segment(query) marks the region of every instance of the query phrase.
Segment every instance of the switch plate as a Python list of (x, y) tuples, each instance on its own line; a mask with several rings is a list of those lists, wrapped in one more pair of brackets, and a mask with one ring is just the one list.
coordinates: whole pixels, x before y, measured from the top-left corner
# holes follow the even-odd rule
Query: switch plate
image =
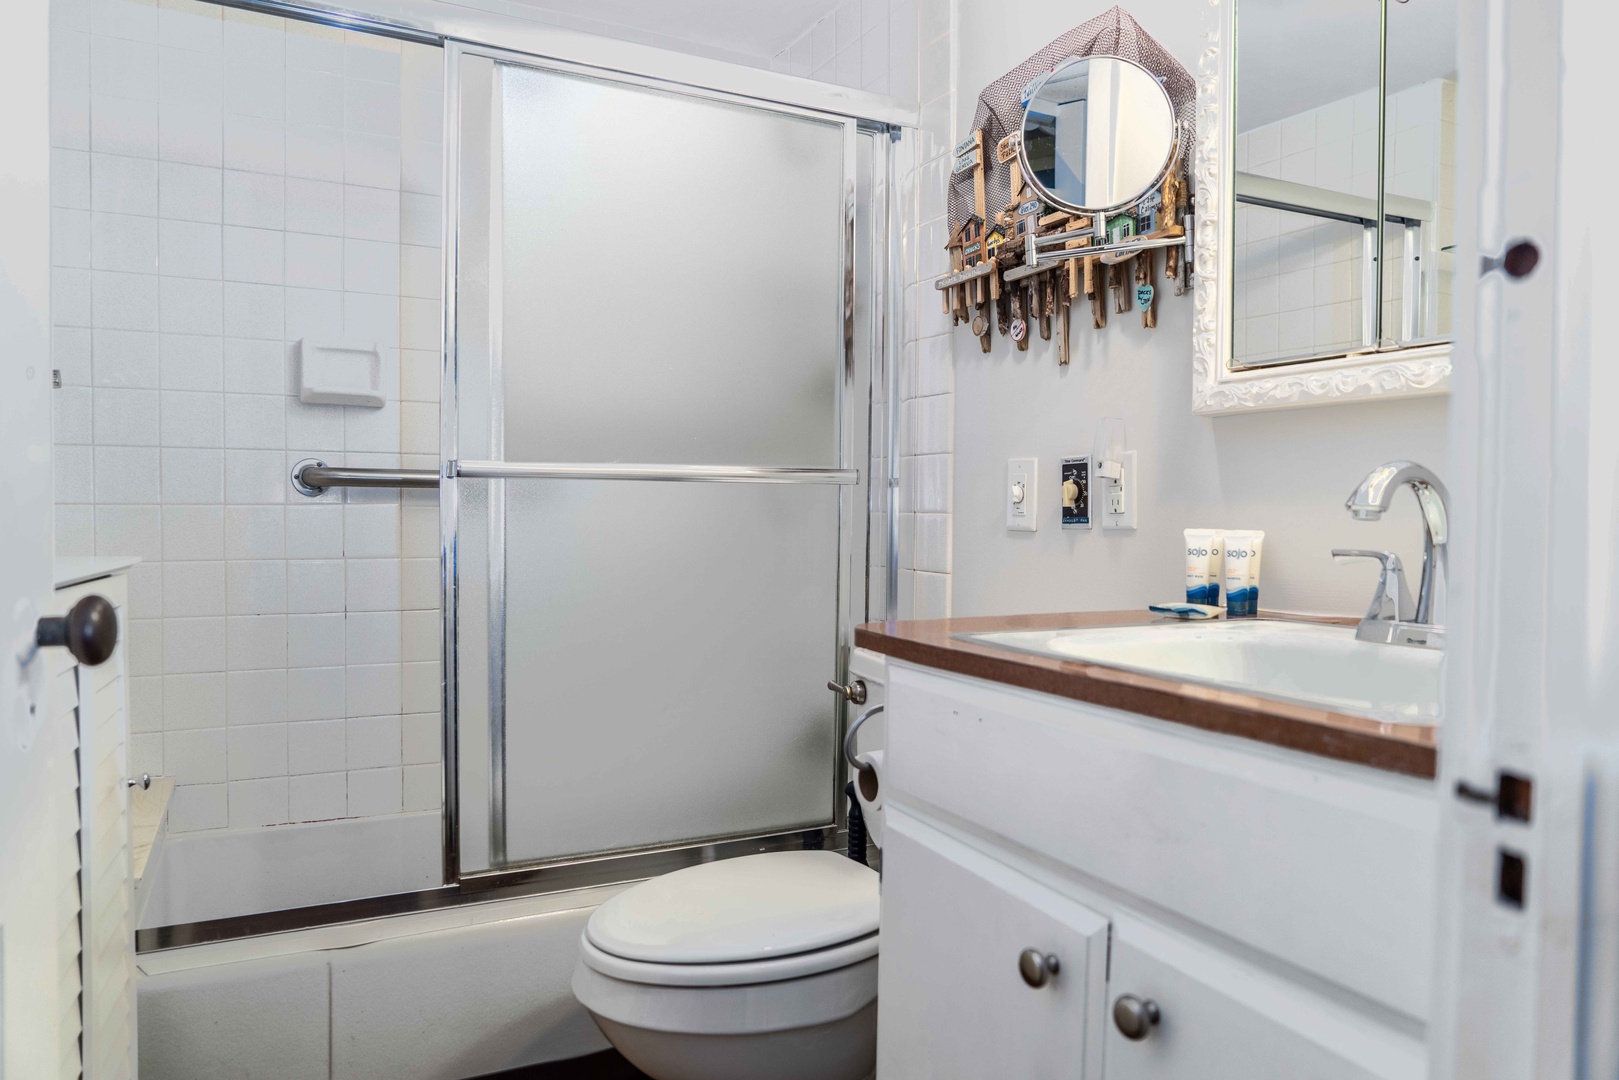
[(1118, 459), (1122, 466), (1121, 476), (1116, 479), (1101, 478), (1096, 496), (1101, 503), (1100, 512), (1102, 529), (1135, 529), (1137, 525), (1137, 498), (1138, 492), (1137, 451), (1129, 450), (1121, 453)]
[(1008, 460), (1008, 471), (1005, 491), (1006, 507), (1006, 525), (1009, 530), (1034, 532), (1037, 528), (1038, 519), (1037, 484), (1038, 458), (1013, 458)]
[[(1090, 461), (1088, 455), (1063, 459), (1061, 464), (1062, 492), (1061, 527), (1066, 530), (1090, 530), (1093, 526), (1091, 511), (1091, 484)], [(1071, 493), (1069, 487), (1072, 483), (1075, 490)]]

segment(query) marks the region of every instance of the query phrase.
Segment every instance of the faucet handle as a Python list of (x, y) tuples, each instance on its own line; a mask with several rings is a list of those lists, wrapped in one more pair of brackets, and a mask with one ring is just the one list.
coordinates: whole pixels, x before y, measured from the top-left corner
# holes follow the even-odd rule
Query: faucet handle
[(1389, 551), (1365, 549), (1332, 549), (1335, 560), (1342, 562), (1354, 558), (1370, 558), (1381, 562), (1382, 569), (1373, 601), (1363, 621), (1408, 621), (1414, 616), (1415, 606), (1406, 583), (1402, 561), (1396, 553)]

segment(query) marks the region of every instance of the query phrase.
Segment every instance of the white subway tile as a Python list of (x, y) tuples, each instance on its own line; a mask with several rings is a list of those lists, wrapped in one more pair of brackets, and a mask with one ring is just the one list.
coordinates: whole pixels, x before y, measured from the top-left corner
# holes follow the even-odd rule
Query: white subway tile
[(349, 131), (397, 138), (401, 133), (401, 112), (400, 89), (397, 78), (390, 83), (347, 77), (344, 81), (344, 126)]
[(90, 208), (96, 211), (155, 216), (159, 207), (159, 164), (152, 160), (93, 153), (89, 155), (90, 181)]
[(401, 673), (399, 664), (351, 665), (346, 668), (347, 709), (351, 715), (383, 715), (398, 714), (401, 710)]
[(225, 454), (225, 502), (232, 504), (271, 504), (284, 502), (290, 483), (282, 453), (267, 450), (226, 449)]
[(288, 672), (282, 668), (257, 670), (233, 671), (228, 673), (228, 719), (231, 726), (278, 723), (288, 719)]
[(223, 508), (219, 506), (199, 506), (176, 505), (162, 507), (162, 538), (164, 558), (169, 561), (184, 560), (219, 560), (223, 558)]
[(278, 777), (285, 777), (288, 772), (288, 724), (275, 723), (259, 725), (233, 726), (228, 730), (228, 777), (232, 780)]
[(339, 290), (343, 288), (343, 241), (335, 236), (289, 233), (285, 236), (286, 250), (286, 284), (310, 289)]
[(398, 813), (402, 810), (401, 770), (397, 767), (348, 772), (348, 813), (354, 816), (375, 816)]
[(344, 772), (309, 774), (289, 777), (289, 817), (294, 822), (324, 821), (344, 817), (347, 813), (347, 778)]
[(279, 121), (286, 120), (286, 86), (285, 69), (279, 58), (274, 62), (237, 61), (223, 67), (223, 99), (226, 113)]
[(285, 226), (288, 231), (333, 236), (342, 235), (344, 227), (344, 202), (345, 186), (335, 182), (289, 177), (285, 181)]
[(348, 769), (367, 769), (400, 765), (402, 757), (401, 721), (399, 715), (350, 718), (346, 723), (346, 747)]
[(231, 781), (228, 785), (231, 828), (240, 828), (275, 825), (288, 822), (288, 779), (284, 777)]
[(279, 559), (285, 557), (286, 547), (285, 511), (282, 506), (264, 505), (236, 505), (224, 507), (225, 535), (225, 558), (232, 560), (255, 559)]
[(216, 392), (223, 388), (222, 340), (216, 336), (172, 335), (159, 335), (160, 374), (159, 383), (164, 390)]
[(435, 810), (440, 808), (442, 796), (442, 769), (437, 765), (407, 765), (402, 770), (402, 809), (407, 812)]
[(346, 721), (341, 719), (293, 723), (288, 726), (288, 770), (293, 774), (339, 772), (346, 769)]
[(407, 765), (437, 763), (441, 760), (443, 731), (440, 714), (436, 711), (429, 713), (403, 715), (401, 728), (403, 753), (402, 762)]
[(170, 829), (175, 833), (224, 828), (228, 823), (226, 787), (223, 783), (207, 785), (187, 785), (177, 786), (172, 797), (169, 814)]
[[(152, 275), (91, 271), (90, 280), (94, 326), (99, 329), (113, 329), (139, 331), (155, 331), (159, 329), (158, 295), (160, 279)], [(55, 272), (60, 275), (76, 272), (64, 270)]]
[[(51, 266), (88, 270), (94, 262), (92, 215), (89, 211), (53, 209), (50, 215), (51, 225)], [(121, 270), (140, 270), (149, 268), (125, 265), (110, 265), (97, 268)], [(129, 219), (139, 221), (148, 219)]]
[(399, 183), (402, 191), (431, 195), (439, 195), (442, 181), (443, 157), (442, 146), (438, 141), (414, 138), (402, 139)]
[(162, 502), (169, 503), (217, 504), (224, 501), (224, 459), (222, 451), (214, 449), (165, 448), (162, 452)]
[(94, 524), (94, 507), (90, 505), (70, 505), (58, 503), (54, 508), (56, 542), (55, 555), (60, 556), (89, 556), (95, 554)]
[(348, 664), (397, 664), (401, 658), (401, 613), (396, 611), (384, 612), (351, 612), (346, 615), (346, 658)]
[(284, 325), (283, 290), (278, 286), (230, 281), (223, 284), (223, 332), (225, 336), (279, 341), (283, 339)]
[(159, 396), (156, 390), (103, 388), (97, 393), (94, 404), (94, 429), (97, 443), (104, 446), (154, 446), (158, 444), (159, 413)]
[(442, 618), (440, 612), (436, 610), (402, 611), (402, 657), (407, 662), (413, 662), (437, 660), (440, 656)]
[(166, 619), (209, 616), (223, 616), (226, 612), (226, 588), (224, 563), (210, 561), (188, 561), (163, 564), (163, 614)]
[(344, 241), (343, 264), (343, 286), (347, 291), (368, 293), (397, 295), (399, 288), (400, 257), (398, 244), (350, 239)]
[(348, 451), (396, 454), (400, 448), (400, 404), (395, 401), (390, 401), (381, 408), (344, 408), (344, 445)]
[[(209, 223), (165, 219), (158, 223), (158, 269), (164, 276), (203, 279), (216, 281), (222, 276), (222, 250), (220, 225)], [(210, 332), (165, 326), (165, 330), (178, 330), (188, 333)], [(217, 327), (211, 333), (218, 335)]]
[(52, 320), (57, 327), (90, 327), (93, 323), (93, 284), (91, 271), (75, 268), (52, 268), (51, 275)]
[(231, 561), (227, 568), (227, 613), (233, 615), (256, 615), (285, 613), (287, 606), (287, 563), (277, 560)]
[(287, 72), (286, 87), (286, 119), (291, 123), (312, 124), (341, 129), (344, 121), (344, 80), (337, 74), (313, 70), (292, 68)]
[(285, 41), (286, 61), (289, 67), (332, 73), (341, 75), (344, 67), (343, 30), (331, 27), (294, 21), (287, 23)]
[(442, 684), (439, 661), (435, 660), (428, 662), (419, 662), (404, 664), (401, 671), (401, 697), (403, 710), (411, 713), (426, 712), (438, 706), (442, 699)]
[(131, 734), (128, 740), (128, 767), (131, 776), (138, 776), (145, 773), (155, 776), (164, 775), (162, 751), (162, 735), (158, 733)]
[(275, 340), (238, 338), (224, 338), (223, 345), (224, 390), (234, 393), (269, 394), (284, 394), (288, 391), (287, 349), (284, 343)]
[(59, 502), (93, 503), (96, 498), (94, 475), (94, 448), (89, 446), (58, 446), (55, 451), (54, 470), (55, 474), (54, 495)]
[(356, 504), (347, 506), (344, 511), (344, 554), (349, 558), (394, 558), (400, 555), (400, 510), (396, 503), (379, 504)]
[(232, 616), (228, 618), (229, 669), (236, 670), (285, 668), (288, 664), (288, 636), (287, 617), (283, 615), (265, 615), (261, 616)]
[(141, 101), (92, 93), (90, 109), (90, 148), (93, 152), (154, 159), (159, 156), (158, 121), (159, 107), (155, 100)]
[(442, 242), (442, 221), (440, 211), (440, 198), (436, 195), (405, 191), (400, 194), (400, 240), (404, 243), (437, 248)]
[(343, 554), (343, 507), (338, 504), (324, 504), (306, 505), (294, 504), (286, 508), (286, 557), (290, 559), (340, 559)]
[(170, 447), (222, 448), (224, 429), (222, 404), (223, 394), (183, 391), (164, 391), (161, 396), (162, 421), (161, 436), (163, 445)]
[(224, 226), (223, 275), (226, 280), (279, 286), (283, 280), (283, 233), (278, 230)]
[(227, 777), (226, 734), (224, 728), (175, 731), (166, 731), (163, 736), (163, 752), (165, 764), (179, 785), (223, 782)]
[[(158, 448), (153, 447), (98, 446), (94, 450), (94, 501), (101, 503), (156, 503), (162, 501), (159, 475), (160, 461)], [(74, 498), (63, 501), (92, 501)]]
[(223, 330), (221, 285), (219, 281), (172, 277), (151, 280), (161, 282), (160, 309), (154, 309), (159, 315), (163, 332), (219, 336)]
[(224, 118), (223, 163), (226, 168), (281, 175), (285, 170), (285, 123), (280, 120), (226, 113)]
[(157, 106), (157, 138), (158, 154), (163, 160), (217, 169), (224, 161), (223, 109), (215, 98), (183, 102), (165, 103)]
[(160, 564), (143, 562), (131, 567), (128, 572), (128, 607), (132, 615), (144, 617), (148, 614), (157, 615), (162, 609), (162, 570)]
[(93, 417), (92, 390), (88, 387), (64, 385), (52, 394), (54, 418), (54, 439), (57, 445), (73, 444), (86, 445), (93, 443)]
[[(341, 612), (324, 614), (292, 614), (287, 617), (287, 665), (294, 670), (288, 674), (294, 684), (302, 675), (297, 669), (317, 668), (346, 662), (345, 617)], [(301, 569), (305, 564), (294, 564)]]
[(230, 448), (247, 449), (283, 449), (285, 441), (285, 396), (276, 394), (225, 394), (224, 399), (225, 445)]
[(293, 721), (343, 718), (345, 711), (346, 669), (340, 665), (291, 671), (287, 673), (288, 691), (288, 718)]
[(162, 560), (162, 539), (161, 508), (156, 506), (103, 505), (94, 508), (94, 553), (133, 555), (147, 561)]
[(343, 188), (344, 206), (343, 236), (353, 239), (391, 243), (399, 243), (401, 227), (401, 196), (397, 189), (387, 189), (347, 185)]
[(439, 562), (437, 558), (410, 558), (401, 561), (401, 589), (400, 606), (405, 609), (426, 609), (438, 607), (440, 595)]
[(351, 131), (343, 133), (344, 161), (343, 179), (346, 183), (382, 188), (395, 187), (401, 183), (401, 151), (399, 138)]
[(343, 132), (339, 128), (305, 123), (288, 123), (286, 133), (286, 176), (342, 183), (345, 177)]
[[(158, 234), (157, 221), (151, 218), (98, 212), (88, 215), (78, 215), (88, 226), (88, 264), (95, 269), (151, 274), (158, 272)], [(74, 212), (65, 211), (53, 216), (53, 227), (60, 221), (65, 228), (71, 226)], [(58, 261), (58, 265), (79, 265), (83, 264)]]
[(163, 0), (158, 10), (158, 39), (161, 44), (200, 53), (216, 53), (222, 48), (222, 20), (218, 6), (198, 0)]

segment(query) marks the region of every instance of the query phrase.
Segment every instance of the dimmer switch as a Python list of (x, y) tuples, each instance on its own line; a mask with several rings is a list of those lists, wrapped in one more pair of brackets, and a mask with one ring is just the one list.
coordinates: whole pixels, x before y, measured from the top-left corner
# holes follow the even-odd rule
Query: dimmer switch
[(1018, 531), (1037, 531), (1037, 477), (1038, 461), (1034, 458), (1009, 458), (1006, 486), (1006, 523), (1008, 529)]

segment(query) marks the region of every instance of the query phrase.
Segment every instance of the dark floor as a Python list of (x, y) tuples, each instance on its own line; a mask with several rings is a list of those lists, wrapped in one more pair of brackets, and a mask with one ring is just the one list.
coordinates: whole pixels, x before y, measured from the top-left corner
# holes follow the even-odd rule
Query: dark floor
[(635, 1068), (614, 1049), (583, 1057), (483, 1075), (476, 1080), (647, 1080), (646, 1075)]

